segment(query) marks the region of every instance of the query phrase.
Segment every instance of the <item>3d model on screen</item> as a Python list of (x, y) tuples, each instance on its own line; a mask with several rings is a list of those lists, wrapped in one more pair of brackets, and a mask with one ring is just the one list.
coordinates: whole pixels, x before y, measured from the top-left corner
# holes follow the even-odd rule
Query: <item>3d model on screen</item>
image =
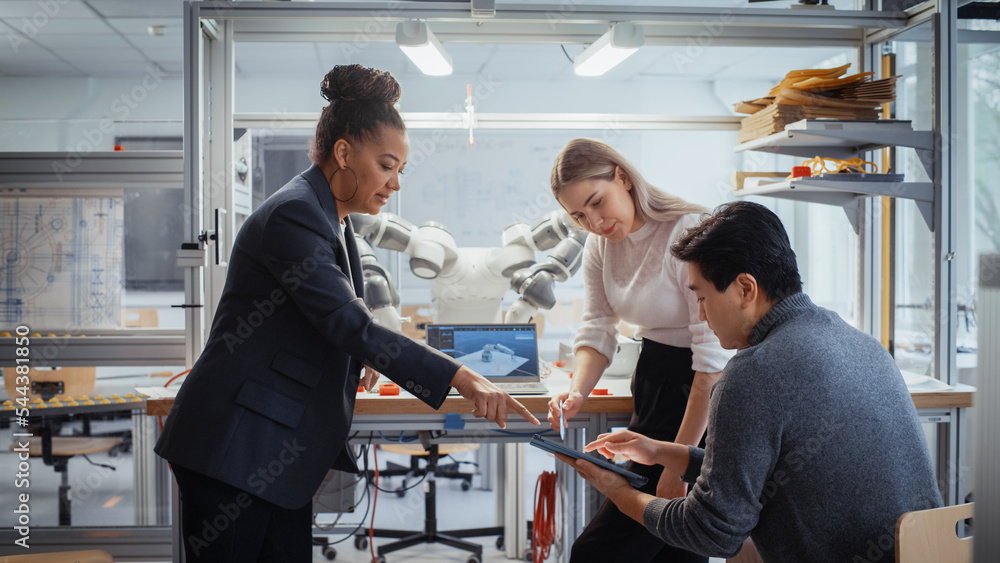
[[(391, 213), (352, 216), (365, 280), (365, 301), (381, 324), (398, 330), (402, 325), (398, 313), (399, 297), (388, 273), (377, 261), (371, 246), (407, 253), (411, 270), (418, 277), (433, 280), (431, 290), (436, 322), (501, 322), (501, 300), (509, 287), (519, 295), (503, 319), (509, 324), (528, 323), (539, 309), (550, 309), (555, 305), (554, 285), (569, 278), (579, 269), (587, 233), (574, 224), (564, 211), (553, 211), (532, 225), (520, 222), (507, 226), (501, 235), (502, 246), (489, 248), (458, 248), (454, 239), (445, 226), (432, 221), (416, 227), (404, 219)], [(535, 252), (550, 251), (544, 261), (536, 262)]]
[(515, 352), (511, 349), (501, 344), (488, 344), (483, 347), (481, 356), (483, 362), (489, 362), (493, 361), (493, 352), (499, 352), (510, 355), (512, 360), (515, 356)]

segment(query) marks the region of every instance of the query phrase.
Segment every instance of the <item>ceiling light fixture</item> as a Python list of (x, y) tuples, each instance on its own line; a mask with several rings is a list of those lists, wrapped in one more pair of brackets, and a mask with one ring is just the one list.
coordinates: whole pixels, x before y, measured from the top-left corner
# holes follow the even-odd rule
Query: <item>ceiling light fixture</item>
[(396, 30), (396, 43), (400, 48), (424, 74), (435, 76), (450, 75), (453, 70), (452, 59), (450, 55), (443, 47), (428, 27), (426, 23), (418, 21), (405, 21), (398, 24)]
[(602, 75), (634, 53), (644, 45), (644, 31), (641, 26), (633, 23), (623, 22), (615, 25), (574, 59), (574, 73), (581, 76), (598, 76)]

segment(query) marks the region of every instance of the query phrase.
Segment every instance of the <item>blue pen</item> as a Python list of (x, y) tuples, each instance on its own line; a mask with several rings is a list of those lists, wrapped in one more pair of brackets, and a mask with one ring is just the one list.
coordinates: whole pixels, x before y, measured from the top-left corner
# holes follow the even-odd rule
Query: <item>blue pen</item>
[(558, 404), (560, 411), (560, 419), (559, 428), (560, 438), (565, 441), (565, 420), (563, 408), (563, 402), (560, 400)]

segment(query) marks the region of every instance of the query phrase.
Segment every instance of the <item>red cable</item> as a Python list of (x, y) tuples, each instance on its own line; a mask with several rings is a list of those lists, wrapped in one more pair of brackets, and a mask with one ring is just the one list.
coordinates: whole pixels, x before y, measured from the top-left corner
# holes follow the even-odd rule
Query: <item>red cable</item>
[(373, 532), (374, 526), (375, 509), (377, 502), (379, 472), (377, 462), (377, 445), (373, 448), (374, 462), (375, 486), (373, 499), (371, 519), (369, 530), (369, 545), (373, 563), (377, 562), (374, 550)]
[(549, 556), (552, 545), (556, 537), (556, 494), (557, 474), (553, 472), (543, 472), (536, 481), (535, 495), (535, 508), (532, 526), (532, 562), (539, 563), (545, 561)]
[[(187, 369), (172, 377), (164, 384), (165, 389), (167, 387), (174, 381), (178, 378), (189, 373), (192, 369)], [(158, 422), (160, 431), (162, 432), (163, 428), (162, 416), (158, 416)]]
[(172, 377), (164, 384), (164, 387), (168, 387), (173, 381), (182, 376), (188, 374), (191, 370), (192, 369), (187, 369)]

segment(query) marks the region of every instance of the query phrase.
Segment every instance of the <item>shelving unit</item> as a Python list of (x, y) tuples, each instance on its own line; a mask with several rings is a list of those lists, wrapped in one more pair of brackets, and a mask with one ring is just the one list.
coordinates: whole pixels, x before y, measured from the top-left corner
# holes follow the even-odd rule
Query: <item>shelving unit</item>
[(921, 214), (929, 228), (933, 229), (933, 184), (928, 182), (841, 181), (823, 178), (798, 178), (792, 180), (746, 188), (735, 191), (739, 197), (754, 196), (764, 196), (838, 206), (843, 207), (856, 234), (859, 230), (857, 211), (859, 198), (875, 196), (901, 197), (914, 200)]
[[(934, 171), (933, 131), (913, 131), (909, 121), (886, 120), (882, 121), (808, 120), (790, 123), (783, 131), (735, 146), (734, 152), (756, 151), (810, 158), (816, 156), (843, 159), (855, 157), (862, 153), (892, 146), (914, 148), (927, 174), (933, 177)], [(900, 197), (914, 200), (929, 229), (934, 230), (934, 191), (932, 182), (843, 181), (825, 178), (803, 178), (751, 188), (736, 190), (737, 196), (742, 197), (757, 195), (812, 202), (843, 207), (855, 231), (859, 231), (857, 208), (858, 198), (874, 196)]]

